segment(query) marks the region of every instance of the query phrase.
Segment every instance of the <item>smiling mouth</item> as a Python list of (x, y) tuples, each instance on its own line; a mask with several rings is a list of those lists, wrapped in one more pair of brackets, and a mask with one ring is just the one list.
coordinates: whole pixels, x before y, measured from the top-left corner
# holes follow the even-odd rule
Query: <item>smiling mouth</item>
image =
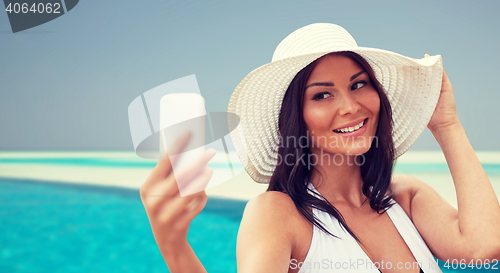
[(347, 127), (339, 129), (332, 130), (336, 133), (349, 133), (354, 132), (362, 128), (366, 123), (367, 119), (365, 119), (357, 125), (356, 125), (352, 127)]

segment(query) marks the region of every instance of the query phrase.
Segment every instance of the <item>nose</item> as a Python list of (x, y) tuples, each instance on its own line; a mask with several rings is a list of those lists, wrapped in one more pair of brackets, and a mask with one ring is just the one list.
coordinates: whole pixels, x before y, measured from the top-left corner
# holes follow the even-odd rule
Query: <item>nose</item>
[(353, 96), (351, 92), (348, 92), (343, 95), (341, 95), (341, 99), (339, 109), (339, 114), (341, 115), (354, 114), (361, 109), (361, 106), (356, 100)]

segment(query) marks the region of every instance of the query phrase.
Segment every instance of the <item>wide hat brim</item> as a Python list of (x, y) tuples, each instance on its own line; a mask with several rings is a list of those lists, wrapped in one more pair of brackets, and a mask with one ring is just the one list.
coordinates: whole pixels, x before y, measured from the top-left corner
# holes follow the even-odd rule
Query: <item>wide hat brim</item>
[(259, 67), (247, 75), (236, 88), (231, 96), (227, 112), (236, 113), (241, 119), (237, 129), (230, 133), (238, 155), (245, 169), (252, 179), (260, 183), (268, 183), (278, 162), (278, 150), (279, 144), (278, 121), (282, 102), (286, 91), (290, 83), (298, 72), (315, 60), (329, 53), (343, 51), (352, 51), (363, 57), (373, 69), (376, 78), (382, 85), (391, 105), (394, 124), (393, 129), (393, 137), (396, 159), (411, 147), (424, 131), (433, 113), (440, 95), (442, 80), (442, 60), (440, 55), (433, 56), (421, 59), (414, 59), (389, 51), (378, 49), (354, 46), (350, 47), (337, 48), (333, 51), (327, 51), (308, 54), (281, 59)]

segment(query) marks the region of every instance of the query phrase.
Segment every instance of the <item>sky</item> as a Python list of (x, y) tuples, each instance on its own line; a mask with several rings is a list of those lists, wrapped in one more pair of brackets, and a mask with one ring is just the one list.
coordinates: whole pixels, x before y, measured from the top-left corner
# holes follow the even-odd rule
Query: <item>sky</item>
[[(349, 31), (359, 46), (381, 48), (415, 58), (421, 58), (425, 53), (442, 55), (444, 67), (453, 84), (459, 117), (475, 150), (500, 150), (500, 127), (495, 124), (499, 111), (500, 93), (498, 84), (500, 55), (497, 50), (500, 40), (499, 1), (370, 1), (366, 0), (336, 1), (259, 1), (181, 1), (81, 0), (76, 7), (63, 16), (39, 26), (12, 34), (6, 11), (0, 11), (0, 151), (133, 151), (127, 111), (129, 105), (137, 96), (157, 86), (188, 75), (195, 74), (208, 111), (225, 111), (232, 92), (239, 82), (253, 69), (270, 62), (274, 49), (283, 38), (296, 29), (312, 23), (325, 22), (341, 25)], [(440, 147), (427, 129), (411, 150), (434, 150)]]

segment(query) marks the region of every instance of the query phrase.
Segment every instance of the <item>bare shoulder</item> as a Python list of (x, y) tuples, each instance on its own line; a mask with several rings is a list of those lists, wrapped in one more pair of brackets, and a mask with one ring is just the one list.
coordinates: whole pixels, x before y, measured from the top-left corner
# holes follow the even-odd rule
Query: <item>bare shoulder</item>
[(391, 184), (391, 188), (395, 191), (398, 191), (398, 193), (401, 193), (409, 191), (409, 190), (421, 188), (422, 186), (426, 184), (419, 179), (409, 175), (401, 174), (396, 174), (392, 176)]
[(267, 206), (281, 205), (287, 207), (294, 206), (293, 200), (286, 194), (281, 192), (275, 191), (267, 191), (255, 197), (248, 202), (247, 207), (248, 208)]
[(297, 236), (295, 227), (300, 220), (299, 213), (295, 207), (294, 203), (290, 197), (284, 193), (271, 191), (259, 195), (247, 203), (240, 226), (238, 233), (237, 244), (237, 252), (238, 272), (283, 272), (288, 270), (289, 261), (292, 254)]
[(411, 204), (414, 197), (419, 190), (426, 189), (431, 186), (429, 186), (420, 180), (412, 176), (408, 175), (399, 174), (392, 176), (390, 187), (392, 191), (393, 195), (393, 199), (400, 205), (409, 217), (412, 220), (411, 208)]
[(274, 191), (269, 191), (259, 195), (248, 202), (244, 210), (243, 221), (249, 220), (253, 222), (256, 221), (261, 223), (259, 224), (272, 224), (273, 226), (284, 227), (289, 225), (296, 221), (300, 215), (292, 199), (285, 193)]

